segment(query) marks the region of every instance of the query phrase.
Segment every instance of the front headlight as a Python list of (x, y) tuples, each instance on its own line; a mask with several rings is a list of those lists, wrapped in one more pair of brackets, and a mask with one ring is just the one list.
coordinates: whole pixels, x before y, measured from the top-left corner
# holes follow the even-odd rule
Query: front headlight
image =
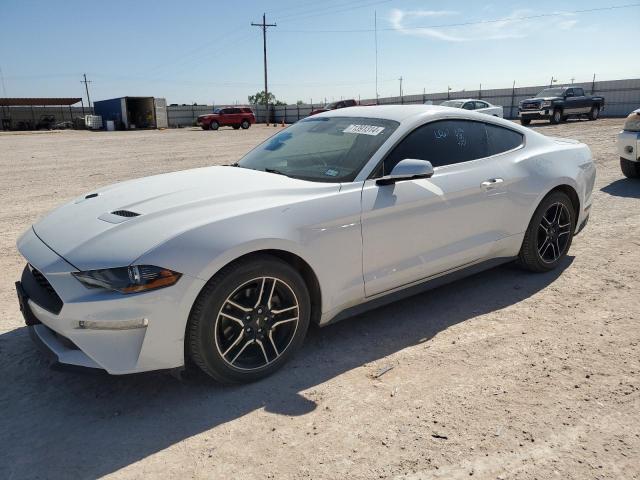
[(552, 104), (552, 102), (550, 101), (543, 101), (542, 104), (542, 108), (546, 108), (551, 106)]
[(180, 279), (181, 274), (164, 268), (146, 265), (134, 266), (78, 272), (72, 272), (72, 275), (88, 288), (102, 288), (119, 292), (125, 294), (142, 292), (167, 287), (175, 284)]
[(640, 113), (633, 113), (628, 116), (626, 120), (623, 128), (625, 131), (629, 131), (636, 132), (640, 131)]

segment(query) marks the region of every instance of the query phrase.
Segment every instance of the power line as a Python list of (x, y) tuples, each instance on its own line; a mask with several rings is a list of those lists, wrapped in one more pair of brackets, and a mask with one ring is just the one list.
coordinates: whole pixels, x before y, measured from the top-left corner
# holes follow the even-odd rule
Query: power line
[[(534, 15), (515, 17), (504, 17), (496, 19), (445, 24), (416, 27), (403, 27), (403, 30), (417, 30), (456, 27), (478, 25), (505, 22), (512, 21), (510, 22), (550, 17), (564, 16), (568, 15), (589, 13), (629, 8), (640, 7), (640, 3), (629, 4), (605, 7), (601, 7), (588, 9), (567, 11)], [(324, 30), (280, 30), (281, 33), (361, 33), (372, 32), (374, 29), (367, 29)], [(391, 27), (377, 29), (380, 31), (393, 31), (397, 28)]]
[(251, 23), (252, 26), (257, 26), (262, 28), (263, 36), (264, 74), (264, 92), (265, 96), (266, 116), (266, 122), (268, 126), (269, 122), (269, 108), (268, 85), (267, 62), (267, 55), (266, 36), (267, 28), (277, 26), (275, 23), (271, 24), (266, 24), (266, 13), (263, 13), (262, 23)]

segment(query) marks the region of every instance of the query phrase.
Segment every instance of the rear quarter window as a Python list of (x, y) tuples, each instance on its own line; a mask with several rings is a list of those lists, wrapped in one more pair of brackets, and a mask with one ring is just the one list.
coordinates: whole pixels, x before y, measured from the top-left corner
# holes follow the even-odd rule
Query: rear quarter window
[(486, 134), (487, 132), (488, 152), (489, 155), (495, 155), (509, 151), (519, 147), (524, 143), (524, 136), (520, 133), (510, 129), (490, 124), (485, 124)]

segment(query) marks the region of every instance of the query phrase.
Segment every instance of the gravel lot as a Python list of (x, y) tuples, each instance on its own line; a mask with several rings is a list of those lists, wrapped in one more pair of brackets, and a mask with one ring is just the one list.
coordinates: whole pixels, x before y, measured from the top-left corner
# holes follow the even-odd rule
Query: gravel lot
[[(0, 134), (0, 372), (0, 478), (139, 478), (153, 475), (164, 478), (289, 478), (506, 479), (640, 479), (640, 182), (622, 179), (614, 142), (623, 120), (603, 119), (596, 122), (574, 121), (557, 126), (536, 125), (541, 133), (578, 139), (589, 144), (599, 165), (593, 210), (588, 228), (576, 238), (562, 270), (542, 275), (529, 274), (507, 265), (320, 330), (312, 328), (303, 351), (280, 372), (266, 380), (249, 386), (223, 387), (198, 377), (181, 383), (165, 373), (118, 377), (51, 370), (29, 339), (19, 312), (13, 286), (24, 264), (14, 246), (20, 233), (54, 206), (103, 185), (135, 177), (219, 163), (230, 163), (276, 129), (258, 125), (247, 131), (176, 130), (102, 133), (78, 132)], [(387, 367), (394, 368), (376, 378)]]

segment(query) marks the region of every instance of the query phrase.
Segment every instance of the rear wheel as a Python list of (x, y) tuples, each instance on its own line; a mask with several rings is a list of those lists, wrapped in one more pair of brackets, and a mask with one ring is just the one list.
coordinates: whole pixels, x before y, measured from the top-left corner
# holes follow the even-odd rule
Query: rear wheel
[(640, 162), (634, 162), (620, 157), (620, 164), (622, 172), (627, 178), (640, 178)]
[(598, 119), (600, 108), (598, 105), (594, 105), (591, 110), (589, 114), (589, 120), (594, 121)]
[(556, 268), (568, 251), (571, 245), (576, 221), (574, 209), (570, 199), (564, 192), (556, 191), (548, 195), (540, 204), (534, 214), (526, 231), (525, 236), (517, 262), (524, 268), (534, 272), (545, 272)]
[(560, 109), (555, 109), (552, 114), (550, 118), (550, 123), (553, 124), (559, 124), (562, 120), (563, 117), (562, 112)]
[(523, 126), (527, 126), (531, 124), (531, 119), (525, 118), (521, 118), (520, 121)]
[(213, 130), (218, 130), (220, 125), (219, 124), (217, 121), (212, 121), (210, 125), (210, 129)]
[(192, 308), (186, 334), (188, 351), (195, 363), (206, 373), (218, 381), (226, 383), (238, 383), (255, 381), (272, 373), (283, 365), (302, 344), (309, 324), (310, 314), (310, 297), (304, 281), (299, 273), (289, 265), (270, 255), (260, 255), (231, 265), (220, 271), (204, 288)]
[(245, 120), (242, 121), (241, 125), (242, 129), (248, 129), (250, 126), (251, 125), (249, 121), (245, 119)]

